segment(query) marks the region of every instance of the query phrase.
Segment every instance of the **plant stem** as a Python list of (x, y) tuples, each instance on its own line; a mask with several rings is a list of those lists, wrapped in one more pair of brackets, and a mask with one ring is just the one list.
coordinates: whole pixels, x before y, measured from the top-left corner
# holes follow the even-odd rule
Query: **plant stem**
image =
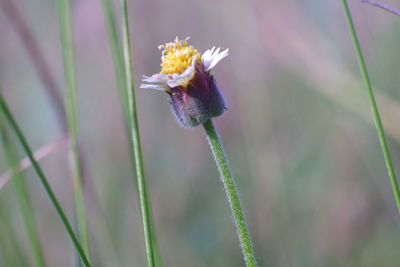
[(21, 211), (26, 230), (31, 248), (33, 252), (34, 264), (37, 267), (45, 267), (46, 265), (42, 249), (40, 243), (34, 216), (33, 217), (31, 202), (29, 192), (26, 183), (23, 179), (24, 178), (17, 169), (18, 161), (16, 153), (14, 144), (12, 144), (10, 137), (1, 117), (0, 115), (0, 135), (3, 142), (5, 158), (7, 159), (9, 165), (12, 170), (12, 175), (14, 176), (13, 185), (15, 189), (16, 194), (17, 202)]
[(89, 267), (91, 266), (89, 261), (72, 228), (67, 218), (48, 181), (42, 169), (38, 163), (34, 158), (32, 150), (29, 145), (26, 139), (18, 125), (15, 119), (11, 113), (2, 95), (0, 93), (0, 109), (4, 116), (8, 121), (14, 130), (16, 135), (27, 155), (32, 163), (32, 165), (38, 175), (41, 182), (53, 205), (68, 233), (76, 250), (80, 256), (85, 267)]
[(254, 252), (252, 244), (245, 220), (244, 214), (241, 206), (239, 197), (229, 164), (220, 139), (218, 134), (213, 124), (212, 119), (203, 124), (209, 143), (211, 149), (223, 183), (230, 206), (242, 250), (242, 253), (247, 267), (253, 267), (257, 266)]
[(148, 265), (150, 267), (155, 267), (155, 260), (152, 242), (153, 239), (152, 228), (150, 220), (150, 207), (149, 200), (147, 196), (146, 181), (145, 182), (143, 161), (138, 123), (133, 77), (133, 71), (131, 59), (131, 46), (129, 30), (127, 0), (121, 0), (122, 23), (123, 47), (123, 51), (125, 68), (126, 90), (127, 90), (129, 114), (129, 119), (130, 123), (133, 148), (137, 178), (137, 183), (139, 194), (139, 198), (141, 210), (142, 220), (144, 231), (145, 243)]
[(60, 28), (60, 34), (63, 53), (64, 69), (66, 85), (66, 99), (65, 104), (67, 117), (67, 121), (70, 139), (70, 158), (71, 172), (73, 183), (74, 200), (76, 217), (78, 230), (78, 235), (83, 248), (86, 254), (89, 258), (88, 236), (87, 232), (84, 197), (82, 187), (82, 182), (80, 160), (78, 142), (77, 138), (78, 132), (75, 80), (72, 36), (71, 32), (70, 9), (69, 0), (58, 0), (57, 3)]
[(388, 175), (390, 179), (391, 184), (394, 196), (398, 211), (400, 214), (400, 192), (399, 187), (387, 143), (384, 130), (374, 95), (371, 83), (367, 69), (362, 51), (357, 35), (353, 22), (351, 14), (346, 0), (342, 0), (342, 5), (347, 23), (355, 50), (360, 71), (363, 81), (367, 90), (367, 92), (370, 108), (372, 112), (380, 144), (383, 154), (387, 170)]

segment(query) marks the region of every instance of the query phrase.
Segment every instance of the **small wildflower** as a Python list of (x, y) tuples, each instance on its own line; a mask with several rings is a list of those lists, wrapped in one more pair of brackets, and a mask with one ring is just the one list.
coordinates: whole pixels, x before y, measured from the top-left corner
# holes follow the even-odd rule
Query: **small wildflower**
[(212, 118), (223, 114), (226, 108), (222, 94), (218, 90), (214, 77), (210, 74), (210, 70), (222, 59), (228, 56), (228, 49), (222, 50), (214, 47), (208, 50), (201, 55), (194, 47), (188, 44), (188, 37), (184, 40), (179, 40), (177, 36), (175, 41), (158, 46), (162, 51), (160, 72), (149, 77), (144, 75), (143, 81), (147, 84), (142, 84), (140, 88), (159, 90), (166, 92), (169, 96), (172, 109), (175, 116), (179, 124), (186, 128), (190, 128), (206, 122)]

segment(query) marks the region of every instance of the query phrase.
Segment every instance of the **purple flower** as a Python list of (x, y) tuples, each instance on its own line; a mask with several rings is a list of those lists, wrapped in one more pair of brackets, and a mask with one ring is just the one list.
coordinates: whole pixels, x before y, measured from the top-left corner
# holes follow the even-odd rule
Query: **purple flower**
[(143, 81), (147, 84), (142, 84), (140, 88), (165, 91), (169, 96), (172, 110), (179, 124), (186, 128), (190, 128), (206, 122), (212, 118), (223, 114), (226, 108), (222, 94), (218, 90), (214, 77), (210, 74), (210, 70), (222, 59), (228, 56), (228, 49), (222, 50), (214, 47), (208, 50), (201, 55), (195, 48), (188, 44), (188, 37), (184, 40), (180, 40), (176, 37), (175, 41), (159, 46), (160, 51), (162, 48), (161, 67), (161, 72), (148, 77), (144, 76)]

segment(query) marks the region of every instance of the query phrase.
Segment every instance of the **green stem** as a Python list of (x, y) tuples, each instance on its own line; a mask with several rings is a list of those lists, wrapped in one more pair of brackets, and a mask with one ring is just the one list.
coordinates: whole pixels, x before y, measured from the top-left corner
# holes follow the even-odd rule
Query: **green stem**
[(33, 251), (33, 255), (35, 266), (40, 267), (45, 267), (46, 265), (42, 249), (40, 243), (34, 216), (33, 217), (32, 209), (29, 192), (26, 183), (23, 179), (22, 175), (15, 169), (18, 164), (17, 154), (16, 156), (15, 150), (7, 130), (1, 119), (0, 124), (0, 136), (2, 137), (4, 149), (4, 153), (9, 165), (12, 170), (12, 174), (14, 177), (13, 181), (13, 185), (15, 189), (17, 201), (18, 206), (21, 210), (23, 219), (31, 248)]
[(254, 252), (252, 244), (245, 220), (244, 214), (242, 210), (239, 197), (235, 183), (221, 141), (211, 119), (203, 125), (206, 132), (208, 141), (216, 162), (226, 193), (229, 202), (240, 243), (245, 262), (247, 267), (253, 267), (257, 266)]
[(346, 0), (342, 0), (342, 5), (347, 23), (355, 50), (358, 62), (361, 75), (366, 88), (369, 102), (370, 108), (372, 112), (380, 144), (383, 154), (387, 170), (388, 175), (390, 179), (391, 184), (394, 196), (398, 211), (400, 214), (400, 192), (398, 183), (396, 177), (386, 139), (384, 130), (379, 113), (369, 76), (360, 44), (357, 35), (353, 22), (351, 14)]
[[(127, 91), (125, 87), (125, 74), (124, 70), (125, 68), (121, 50), (120, 45), (116, 23), (115, 13), (112, 1), (110, 0), (102, 0), (103, 9), (108, 36), (109, 41), (114, 62), (114, 66), (117, 83), (118, 88), (124, 116), (127, 127), (128, 136), (131, 149), (132, 147), (133, 148), (131, 133), (129, 125), (130, 117), (130, 113), (128, 104), (128, 100)], [(159, 253), (154, 231), (154, 228), (152, 228), (152, 239), (153, 251), (155, 259), (156, 266), (160, 266), (160, 260)], [(153, 227), (151, 213), (149, 213), (150, 226)], [(134, 159), (133, 154), (132, 148), (131, 150), (132, 160)], [(138, 192), (137, 186), (136, 191)]]
[(73, 183), (74, 200), (76, 217), (78, 230), (78, 234), (81, 243), (86, 254), (89, 258), (88, 239), (85, 210), (84, 198), (82, 186), (82, 181), (78, 142), (77, 135), (78, 137), (77, 108), (76, 99), (75, 78), (73, 54), (73, 47), (71, 30), (70, 11), (70, 7), (69, 0), (58, 0), (57, 5), (60, 27), (60, 34), (63, 53), (64, 69), (66, 85), (66, 99), (65, 103), (70, 141), (71, 172)]
[(126, 121), (129, 122), (129, 111), (127, 99), (127, 92), (125, 88), (125, 79), (124, 66), (118, 33), (116, 22), (114, 9), (113, 4), (111, 0), (102, 0), (102, 4), (109, 42), (111, 49), (115, 72), (117, 84)]
[(18, 125), (15, 119), (11, 113), (2, 95), (0, 93), (0, 109), (4, 116), (8, 121), (14, 130), (17, 137), (31, 162), (33, 167), (38, 175), (41, 182), (45, 190), (49, 197), (51, 202), (56, 210), (68, 234), (69, 235), (76, 250), (80, 256), (85, 267), (89, 267), (91, 266), (89, 261), (83, 249), (74, 233), (73, 229), (70, 224), (49, 183), (42, 169), (34, 157), (32, 150), (29, 145), (26, 139)]
[(135, 163), (137, 178), (137, 183), (139, 194), (139, 198), (141, 210), (142, 220), (144, 231), (145, 243), (148, 265), (150, 267), (155, 267), (155, 260), (152, 242), (153, 239), (152, 228), (150, 220), (150, 215), (149, 200), (147, 196), (146, 182), (144, 175), (144, 169), (139, 130), (136, 105), (133, 77), (132, 75), (133, 71), (131, 59), (131, 46), (129, 30), (127, 0), (121, 0), (122, 24), (123, 46), (123, 50), (125, 69), (126, 88), (128, 99), (129, 117), (131, 132), (132, 143), (133, 145), (132, 149), (134, 153)]

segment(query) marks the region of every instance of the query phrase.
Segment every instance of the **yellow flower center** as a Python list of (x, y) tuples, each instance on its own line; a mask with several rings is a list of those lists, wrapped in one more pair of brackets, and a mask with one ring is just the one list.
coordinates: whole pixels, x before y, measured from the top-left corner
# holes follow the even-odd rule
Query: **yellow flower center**
[(192, 63), (193, 57), (197, 57), (196, 61), (199, 61), (201, 57), (197, 49), (187, 43), (188, 37), (184, 40), (180, 40), (179, 41), (177, 37), (174, 42), (167, 43), (164, 45), (159, 46), (159, 49), (163, 49), (162, 56), (161, 69), (160, 74), (182, 74)]

